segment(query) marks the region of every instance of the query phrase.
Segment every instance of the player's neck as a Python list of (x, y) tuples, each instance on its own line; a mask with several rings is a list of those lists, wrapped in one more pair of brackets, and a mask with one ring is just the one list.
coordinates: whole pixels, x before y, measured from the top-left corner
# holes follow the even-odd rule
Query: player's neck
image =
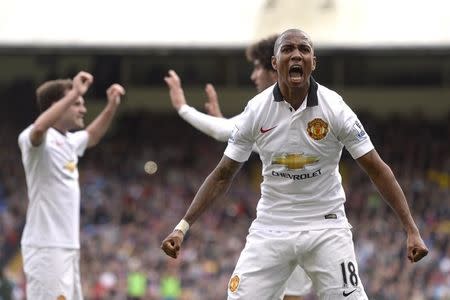
[(309, 88), (309, 83), (307, 86), (303, 87), (304, 86), (300, 87), (291, 88), (286, 86), (285, 91), (281, 90), (281, 92), (285, 101), (287, 102), (296, 110), (298, 109), (306, 98)]
[(63, 135), (67, 135), (66, 134), (68, 130), (66, 127), (61, 124), (57, 123), (56, 123), (51, 127)]

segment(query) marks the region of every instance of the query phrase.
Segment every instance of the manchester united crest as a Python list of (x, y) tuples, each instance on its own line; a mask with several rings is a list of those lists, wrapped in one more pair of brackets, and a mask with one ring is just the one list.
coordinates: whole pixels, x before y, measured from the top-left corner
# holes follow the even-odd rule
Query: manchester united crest
[(323, 120), (319, 118), (316, 118), (309, 122), (308, 123), (307, 131), (309, 136), (315, 140), (320, 140), (324, 138), (327, 134), (329, 130), (329, 127), (327, 123)]
[(229, 290), (234, 293), (235, 292), (237, 291), (240, 281), (240, 279), (238, 275), (233, 275), (235, 276), (232, 276), (229, 282)]

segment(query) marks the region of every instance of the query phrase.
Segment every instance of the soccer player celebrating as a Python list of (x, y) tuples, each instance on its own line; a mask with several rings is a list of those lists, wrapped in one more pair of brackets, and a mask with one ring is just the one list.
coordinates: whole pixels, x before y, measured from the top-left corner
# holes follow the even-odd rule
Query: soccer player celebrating
[(228, 286), (228, 299), (278, 299), (284, 284), (297, 265), (301, 266), (309, 276), (320, 299), (367, 299), (358, 271), (351, 231), (344, 209), (345, 197), (338, 168), (342, 150), (344, 146), (372, 180), (383, 197), (396, 213), (407, 234), (406, 247), (407, 256), (411, 262), (416, 262), (423, 258), (428, 252), (411, 214), (403, 192), (391, 170), (375, 150), (368, 135), (356, 116), (339, 95), (316, 82), (311, 75), (316, 66), (313, 44), (307, 33), (297, 29), (290, 29), (281, 34), (275, 44), (272, 64), (278, 75), (277, 83), (256, 96), (250, 101), (233, 132), (221, 161), (205, 180), (183, 218), (169, 235), (163, 241), (161, 247), (166, 254), (174, 258), (178, 257), (185, 234), (201, 214), (216, 200), (224, 195), (241, 166), (250, 156), (253, 144), (258, 148), (263, 167), (263, 180), (256, 218), (251, 226), (245, 247), (242, 251)]
[(112, 120), (120, 103), (121, 96), (125, 94), (124, 88), (118, 84), (111, 85), (106, 92), (108, 101), (106, 107), (86, 129), (72, 133), (68, 130), (83, 128), (86, 109), (83, 97), (93, 81), (93, 76), (86, 72), (81, 71), (72, 79), (61, 79), (45, 82), (36, 90), (37, 100), (41, 113), (34, 123), (20, 133), (18, 141), (22, 154), (22, 160), (26, 177), (29, 201), (25, 226), (21, 242), (26, 280), (26, 291), (28, 299), (46, 300), (51, 299), (83, 300), (79, 268), (80, 252), (79, 230), (80, 224), (80, 193), (78, 177), (78, 157), (82, 156), (86, 148), (95, 146), (104, 135)]
[[(208, 98), (205, 107), (210, 115), (206, 115), (187, 105), (185, 97), (181, 85), (181, 81), (175, 71), (171, 70), (165, 80), (170, 90), (171, 103), (181, 117), (194, 127), (206, 134), (220, 141), (227, 141), (230, 137), (236, 122), (240, 119), (241, 114), (228, 119), (223, 118), (218, 101), (217, 93), (212, 85), (208, 84), (205, 89)], [(271, 60), (275, 42), (279, 35), (274, 35), (263, 39), (249, 46), (246, 51), (247, 59), (253, 63), (253, 70), (250, 77), (254, 83), (258, 92), (260, 92), (276, 83), (277, 79), (277, 72), (272, 66)], [(292, 274), (287, 282), (283, 300), (302, 300), (304, 295), (307, 295), (311, 290), (312, 285), (311, 281), (301, 267), (297, 267)], [(258, 151), (255, 147), (253, 150)]]

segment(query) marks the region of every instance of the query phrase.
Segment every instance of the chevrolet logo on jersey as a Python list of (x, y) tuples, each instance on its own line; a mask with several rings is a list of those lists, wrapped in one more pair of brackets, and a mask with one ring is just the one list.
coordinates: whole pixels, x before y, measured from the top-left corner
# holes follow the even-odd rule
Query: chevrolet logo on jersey
[(313, 164), (319, 161), (319, 158), (315, 156), (309, 156), (305, 155), (302, 153), (287, 153), (289, 154), (284, 154), (280, 156), (273, 157), (272, 160), (272, 165), (282, 165), (286, 167), (287, 169), (294, 170), (302, 169), (307, 165)]
[(64, 165), (64, 169), (66, 169), (71, 172), (74, 172), (76, 170), (77, 166), (75, 162), (74, 161), (70, 161), (68, 162)]

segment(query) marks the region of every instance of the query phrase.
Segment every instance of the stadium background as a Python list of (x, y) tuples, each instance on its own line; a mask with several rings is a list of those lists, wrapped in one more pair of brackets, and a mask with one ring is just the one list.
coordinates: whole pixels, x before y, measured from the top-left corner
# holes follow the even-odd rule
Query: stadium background
[[(20, 9), (25, 4), (43, 14), (50, 0), (35, 4), (23, 0), (1, 3), (0, 41), (0, 210), (0, 300), (10, 284), (14, 289), (12, 299), (24, 299), (19, 243), (27, 205), (26, 187), (17, 144), (18, 133), (36, 118), (34, 90), (42, 81), (59, 77), (73, 77), (80, 68), (95, 75), (95, 82), (87, 97), (88, 121), (104, 106), (104, 89), (114, 81), (122, 84), (128, 89), (119, 115), (102, 143), (88, 152), (79, 164), (82, 195), (82, 278), (86, 299), (180, 299), (224, 299), (228, 280), (244, 242), (247, 229), (254, 215), (259, 192), (259, 160), (254, 154), (242, 170), (225, 199), (202, 217), (189, 234), (181, 259), (169, 260), (159, 249), (160, 242), (179, 219), (204, 178), (216, 164), (226, 145), (215, 141), (198, 132), (181, 120), (171, 107), (163, 77), (170, 68), (180, 73), (189, 103), (200, 110), (206, 97), (203, 93), (203, 85), (209, 81), (217, 87), (224, 114), (230, 117), (240, 112), (256, 91), (249, 77), (252, 66), (245, 60), (244, 49), (250, 42), (291, 27), (304, 28), (314, 39), (318, 60), (317, 81), (339, 92), (360, 117), (382, 157), (391, 165), (405, 192), (430, 253), (420, 264), (410, 265), (405, 256), (404, 235), (394, 214), (381, 199), (369, 180), (344, 151), (341, 167), (347, 198), (347, 214), (354, 228), (354, 237), (361, 276), (370, 299), (450, 299), (450, 150), (450, 37), (445, 0), (396, 2), (355, 0), (293, 1), (266, 0), (217, 2), (196, 0), (189, 3), (177, 1), (158, 8), (159, 2), (150, 0), (144, 4), (132, 0), (125, 7), (100, 1), (64, 11), (59, 8), (46, 22)], [(151, 176), (144, 173), (144, 163), (149, 160), (158, 162), (158, 172)], [(148, 16), (145, 10), (161, 11), (149, 20), (126, 16)], [(72, 18), (67, 26), (54, 25)], [(112, 18), (101, 19), (103, 11)]]

